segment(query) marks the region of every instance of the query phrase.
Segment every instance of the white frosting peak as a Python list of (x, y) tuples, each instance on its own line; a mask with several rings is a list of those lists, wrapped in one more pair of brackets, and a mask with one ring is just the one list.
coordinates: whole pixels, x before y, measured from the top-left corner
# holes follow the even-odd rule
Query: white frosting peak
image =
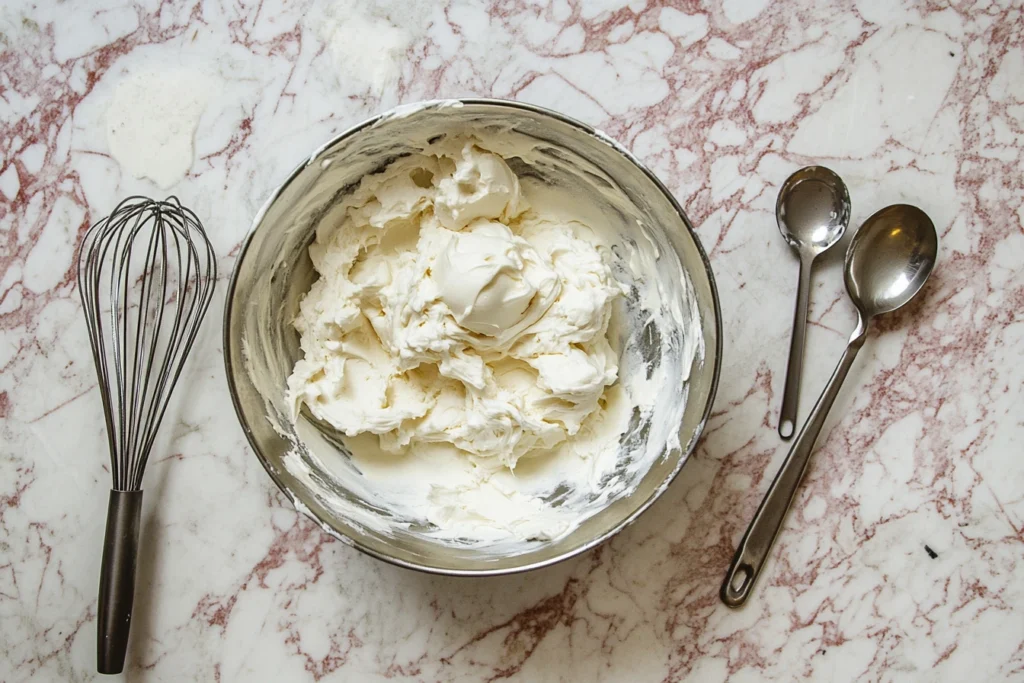
[(442, 159), (443, 166), (452, 170), (438, 181), (434, 206), (436, 215), (441, 224), (451, 230), (460, 230), (477, 218), (487, 218), (508, 220), (518, 215), (525, 208), (518, 179), (502, 158), (479, 148), (472, 140), (465, 143), (458, 157)]
[(544, 315), (560, 291), (560, 283), (556, 273), (546, 264), (528, 242), (514, 235), (506, 225), (479, 219), (471, 225), (468, 231), (453, 235), (434, 266), (433, 275), (439, 286), (440, 299), (449, 307), (458, 323), (472, 332), (505, 340), (513, 338)]

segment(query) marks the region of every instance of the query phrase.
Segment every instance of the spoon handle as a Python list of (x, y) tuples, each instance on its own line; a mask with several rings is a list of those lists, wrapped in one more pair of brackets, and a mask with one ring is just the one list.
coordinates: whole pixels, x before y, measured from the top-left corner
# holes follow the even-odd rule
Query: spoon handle
[(794, 315), (789, 355), (778, 431), (782, 440), (789, 440), (794, 434), (797, 412), (805, 342), (806, 323), (808, 314), (811, 271), (814, 258), (801, 254), (799, 279), (796, 306)]
[(795, 497), (824, 422), (858, 352), (866, 339), (866, 326), (862, 316), (837, 367), (796, 439), (739, 544), (729, 567), (720, 592), (720, 599), (731, 608), (741, 606), (749, 598), (754, 583), (762, 570), (790, 506)]

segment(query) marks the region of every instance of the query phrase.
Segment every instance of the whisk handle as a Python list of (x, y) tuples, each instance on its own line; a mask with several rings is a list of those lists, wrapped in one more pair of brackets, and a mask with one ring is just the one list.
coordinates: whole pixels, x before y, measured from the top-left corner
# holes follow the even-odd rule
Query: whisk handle
[(110, 491), (103, 553), (102, 558), (97, 615), (98, 630), (97, 649), (97, 671), (102, 674), (122, 673), (126, 656), (133, 605), (143, 491)]

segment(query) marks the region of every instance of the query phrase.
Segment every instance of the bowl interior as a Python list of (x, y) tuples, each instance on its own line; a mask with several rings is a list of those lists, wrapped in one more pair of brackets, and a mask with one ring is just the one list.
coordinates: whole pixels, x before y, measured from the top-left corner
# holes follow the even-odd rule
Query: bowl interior
[[(225, 315), (225, 361), (234, 404), (248, 439), (270, 475), (295, 504), (334, 535), (377, 557), (409, 567), (449, 574), (495, 574), (541, 566), (572, 556), (604, 540), (642, 512), (670, 483), (696, 445), (714, 396), (720, 363), (720, 316), (711, 269), (686, 217), (664, 187), (621, 148), (582, 124), (534, 107), (498, 101), (466, 100), (399, 109), (348, 131), (321, 148), (288, 178), (261, 210), (235, 267)], [(561, 181), (599, 189), (597, 203), (607, 196), (624, 223), (638, 226), (626, 242), (642, 245), (646, 258), (629, 266), (660, 278), (659, 291), (669, 293), (678, 325), (674, 330), (633, 329), (619, 342), (654, 360), (669, 352), (664, 334), (680, 334), (693, 353), (680, 364), (653, 363), (654, 371), (672, 373), (664, 378), (666, 386), (686, 385), (686, 399), (668, 425), (672, 438), (659, 440), (659, 453), (636, 477), (635, 486), (581, 522), (573, 531), (553, 541), (527, 543), (514, 551), (438, 542), (415, 528), (397, 531), (386, 523), (386, 514), (331, 474), (334, 466), (345, 466), (346, 449), (336, 436), (304, 417), (292, 426), (283, 400), (286, 381), (301, 353), (292, 323), (301, 298), (317, 276), (306, 252), (318, 226), (332, 222), (331, 209), (364, 175), (382, 170), (400, 156), (417, 151), (412, 143), (424, 130), (437, 131), (437, 135), (470, 133), (491, 139), (527, 138), (552, 161), (550, 173), (562, 173)], [(538, 170), (513, 159), (509, 163), (521, 176)], [(691, 314), (697, 327), (684, 329), (678, 317)], [(612, 248), (624, 269), (630, 255)], [(643, 438), (650, 438), (650, 425), (640, 427)], [(381, 524), (365, 521), (380, 514)]]

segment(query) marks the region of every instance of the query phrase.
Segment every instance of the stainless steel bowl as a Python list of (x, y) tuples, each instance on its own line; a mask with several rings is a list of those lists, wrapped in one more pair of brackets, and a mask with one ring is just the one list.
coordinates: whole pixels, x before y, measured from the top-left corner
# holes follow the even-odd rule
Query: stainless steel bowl
[[(337, 136), (315, 152), (286, 179), (261, 208), (238, 257), (227, 296), (224, 324), (225, 365), (234, 406), (249, 442), (269, 475), (294, 504), (336, 537), (377, 558), (408, 568), (449, 575), (499, 575), (541, 567), (575, 556), (607, 540), (646, 510), (674, 479), (695, 447), (710, 412), (720, 372), (722, 339), (719, 301), (709, 261), (683, 210), (660, 181), (624, 149), (587, 125), (546, 109), (502, 100), (468, 99), (407, 107), (373, 118)], [(365, 175), (382, 169), (403, 152), (398, 142), (413, 124), (444, 130), (486, 129), (525, 135), (601, 171), (601, 182), (626, 200), (652, 231), (660, 257), (672, 258), (688, 279), (692, 303), (700, 317), (699, 334), (704, 349), (693, 361), (688, 374), (689, 392), (679, 427), (680, 448), (664, 450), (629, 495), (618, 498), (559, 539), (535, 544), (517, 554), (498, 554), (437, 542), (414, 533), (392, 535), (354, 523), (329, 502), (340, 498), (355, 506), (363, 503), (350, 491), (340, 488), (316, 460), (305, 462), (305, 476), (297, 476), (284, 460), (295, 457), (296, 431), (286, 421), (267, 418), (279, 408), (291, 369), (300, 355), (297, 333), (290, 327), (300, 299), (316, 278), (307, 254), (316, 226), (334, 203)], [(299, 444), (312, 432), (307, 423)]]

